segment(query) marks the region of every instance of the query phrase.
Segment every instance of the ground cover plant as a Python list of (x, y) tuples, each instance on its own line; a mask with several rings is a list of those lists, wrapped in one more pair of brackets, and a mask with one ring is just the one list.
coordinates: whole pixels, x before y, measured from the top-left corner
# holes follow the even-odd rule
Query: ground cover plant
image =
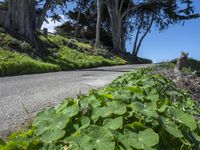
[(120, 77), (102, 90), (93, 90), (87, 95), (81, 95), (76, 99), (70, 98), (66, 99), (63, 103), (56, 107), (50, 108), (42, 112), (38, 113), (31, 126), (30, 131), (14, 133), (9, 137), (7, 142), (1, 141), (0, 149), (4, 150), (11, 149), (49, 149), (56, 150), (54, 149), (91, 150), (95, 149), (97, 150), (131, 149), (142, 149), (149, 150), (154, 149), (179, 150), (192, 149), (196, 150), (200, 149), (200, 122), (199, 118), (200, 110), (194, 99), (184, 90), (179, 90), (172, 81), (165, 78), (164, 76), (152, 73), (152, 69), (142, 69), (137, 71), (131, 72)]
[(41, 58), (37, 57), (34, 53), (34, 49), (31, 45), (26, 42), (22, 40), (17, 39), (10, 35), (0, 28), (0, 43), (1, 47), (0, 52), (0, 76), (19, 75), (23, 74), (38, 73), (51, 72), (56, 71), (78, 69), (83, 68), (87, 68), (103, 66), (122, 65), (128, 63), (124, 59), (117, 56), (111, 53), (107, 54), (108, 51), (94, 48), (89, 44), (77, 41), (77, 40), (66, 38), (60, 36), (56, 36), (50, 35), (46, 37), (39, 35), (43, 45), (43, 48), (47, 54)]
[(49, 63), (43, 62), (44, 61), (34, 59), (29, 56), (25, 54), (20, 54), (22, 53), (7, 50), (3, 49), (0, 48), (0, 76), (17, 75), (21, 74), (40, 73), (49, 72), (60, 71), (61, 69), (61, 67), (57, 65)]

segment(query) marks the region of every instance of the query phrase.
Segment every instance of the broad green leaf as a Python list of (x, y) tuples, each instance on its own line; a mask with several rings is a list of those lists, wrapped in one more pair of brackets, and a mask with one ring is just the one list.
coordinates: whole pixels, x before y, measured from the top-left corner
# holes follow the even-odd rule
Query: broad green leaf
[(108, 102), (107, 105), (107, 110), (111, 111), (111, 113), (118, 115), (122, 115), (126, 113), (126, 105), (123, 103), (121, 103), (117, 101), (110, 101), (112, 102)]
[(130, 98), (131, 100), (132, 96), (129, 90), (125, 89), (122, 89), (115, 91), (113, 95), (114, 98), (112, 98), (121, 102), (130, 103)]
[(170, 120), (172, 119), (161, 117), (162, 124), (165, 130), (171, 134), (172, 135), (178, 138), (182, 138), (183, 136), (182, 132), (181, 131), (176, 124), (172, 121)]
[(156, 102), (159, 101), (159, 95), (156, 89), (152, 89), (150, 92), (149, 94), (148, 92), (147, 99), (148, 99), (152, 101), (152, 102)]
[(197, 127), (197, 125), (195, 121), (194, 116), (193, 116), (182, 111), (177, 109), (171, 108), (169, 108), (169, 111), (174, 120), (175, 120), (180, 123), (185, 125), (191, 129), (191, 130), (195, 130)]
[(127, 88), (131, 91), (132, 94), (138, 93), (136, 94), (142, 94), (143, 93), (143, 89), (142, 91), (141, 87), (137, 86), (131, 86)]
[(163, 103), (162, 104), (158, 110), (157, 108), (158, 112), (163, 113), (166, 111), (170, 104), (169, 105), (170, 102), (169, 101), (171, 100), (165, 99)]
[(93, 145), (92, 145), (91, 141), (91, 137), (90, 137), (86, 135), (83, 135), (79, 132), (81, 131), (79, 131), (75, 133), (69, 137), (65, 138), (64, 141), (68, 143), (70, 143), (70, 145), (69, 149), (74, 150), (74, 149), (81, 150), (92, 150)]
[(135, 113), (139, 113), (144, 116), (148, 117), (152, 117), (157, 118), (159, 117), (158, 113), (156, 112), (154, 104), (143, 104), (140, 102), (135, 102), (130, 105), (129, 106), (133, 109), (131, 110)]
[(63, 136), (64, 138), (65, 132), (66, 131), (60, 130), (46, 130), (41, 136), (40, 138), (42, 142), (47, 143), (51, 143), (56, 141), (62, 138)]
[(88, 136), (91, 137), (91, 142), (93, 146), (92, 148), (96, 150), (114, 150), (115, 146), (115, 143), (114, 138), (111, 132), (106, 128), (101, 127), (93, 125), (94, 126), (89, 126), (88, 128), (83, 131), (83, 134)]
[(35, 120), (33, 122), (33, 126), (37, 126), (42, 122), (46, 120), (48, 120), (52, 118), (52, 117), (55, 113), (55, 109), (53, 108), (51, 108), (45, 111), (39, 112), (36, 116)]
[(69, 116), (70, 117), (72, 117), (78, 114), (80, 110), (79, 105), (78, 107), (75, 103), (74, 105), (69, 106), (62, 110), (62, 114), (63, 113)]
[(158, 134), (157, 134), (151, 129), (147, 129), (143, 131), (139, 131), (139, 133), (136, 133), (131, 131), (127, 129), (126, 129), (124, 134), (125, 134), (124, 140), (127, 140), (126, 144), (127, 144), (131, 147), (133, 147), (137, 149), (144, 149), (149, 147), (149, 148), (154, 146), (158, 144), (159, 142), (159, 138)]
[(84, 126), (84, 128), (89, 126), (91, 121), (89, 117), (84, 117), (82, 118), (81, 119), (81, 124), (83, 128)]
[(97, 99), (94, 95), (91, 95), (86, 97), (82, 100), (80, 101), (86, 101), (88, 103), (94, 108), (101, 106), (101, 101)]
[(99, 118), (100, 117), (104, 118), (109, 116), (111, 114), (111, 110), (110, 110), (106, 107), (98, 107), (94, 109), (92, 113), (92, 117), (91, 117), (94, 122), (96, 122)]
[(106, 127), (113, 130), (118, 130), (116, 129), (122, 128), (123, 120), (123, 118), (121, 117), (119, 117), (114, 119), (106, 118), (104, 121), (104, 127)]
[(35, 135), (40, 135), (47, 130), (60, 130), (64, 129), (69, 121), (69, 117), (67, 115), (60, 113), (58, 114), (57, 114), (53, 116), (48, 120), (45, 120), (38, 125), (35, 132), (37, 134)]

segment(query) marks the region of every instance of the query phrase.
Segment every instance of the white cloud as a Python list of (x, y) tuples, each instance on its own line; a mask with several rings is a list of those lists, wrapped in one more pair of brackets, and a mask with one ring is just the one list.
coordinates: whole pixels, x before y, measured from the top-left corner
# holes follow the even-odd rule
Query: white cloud
[(66, 18), (64, 15), (61, 15), (61, 19), (62, 18), (60, 22), (59, 21), (55, 21), (55, 22), (50, 19), (52, 18), (47, 18), (47, 19), (49, 23), (45, 22), (43, 23), (42, 28), (43, 30), (43, 28), (47, 28), (48, 30), (48, 32), (50, 32), (54, 33), (55, 31), (55, 27), (61, 25), (68, 20)]

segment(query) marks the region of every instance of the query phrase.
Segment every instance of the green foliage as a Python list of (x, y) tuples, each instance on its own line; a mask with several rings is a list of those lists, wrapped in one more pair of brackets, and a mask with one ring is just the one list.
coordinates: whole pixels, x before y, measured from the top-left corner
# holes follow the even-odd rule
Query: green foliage
[(58, 50), (58, 55), (56, 58), (52, 57), (49, 57), (47, 61), (54, 64), (57, 64), (62, 67), (62, 70), (67, 70), (81, 68), (88, 68), (102, 66), (106, 66), (119, 64), (123, 64), (127, 63), (122, 59), (118, 58), (117, 57), (112, 60), (111, 59), (107, 59), (101, 56), (98, 56), (88, 55), (77, 51), (69, 48), (67, 47), (62, 47), (64, 48), (60, 48), (59, 52)]
[[(36, 59), (24, 54), (25, 53), (32, 55), (34, 51), (31, 45), (24, 41), (19, 40), (13, 37), (8, 34), (7, 35), (3, 29), (0, 33), (0, 39), (1, 39), (0, 43), (2, 47), (0, 50), (0, 76), (17, 75), (21, 74), (38, 73), (57, 71), (65, 70), (69, 70), (81, 68), (87, 68), (103, 66), (108, 66), (115, 65), (126, 64), (127, 62), (121, 58), (115, 56), (111, 54), (112, 57), (106, 57), (106, 54), (99, 56), (98, 50), (92, 48), (92, 46), (86, 43), (82, 42), (78, 42), (77, 40), (65, 38), (60, 36), (55, 36), (49, 35), (47, 38), (41, 35), (39, 37), (43, 44), (43, 47), (49, 51), (50, 55), (46, 57), (41, 60)], [(81, 49), (86, 50), (88, 51), (81, 51)]]
[(154, 149), (161, 149), (165, 150), (172, 149), (193, 149), (195, 150), (200, 149), (200, 123), (195, 116), (200, 114), (200, 111), (198, 105), (196, 105), (194, 100), (184, 91), (178, 90), (173, 82), (160, 75), (151, 75), (151, 69), (142, 69), (142, 70), (131, 72), (120, 77), (108, 86), (101, 90), (93, 90), (86, 96), (81, 96), (77, 99), (68, 98), (61, 104), (54, 108), (50, 108), (45, 111), (38, 113), (32, 125), (32, 129), (27, 132), (12, 135), (6, 144), (2, 144), (1, 148), (4, 150), (11, 148), (16, 149), (66, 149), (103, 150), (107, 149), (111, 150), (118, 149), (143, 149), (147, 150)]
[(51, 64), (42, 62), (42, 61), (33, 59), (27, 55), (12, 51), (11, 51), (0, 49), (0, 76), (17, 75), (22, 74), (37, 73), (41, 73), (51, 71), (59, 71), (62, 69), (57, 65)]

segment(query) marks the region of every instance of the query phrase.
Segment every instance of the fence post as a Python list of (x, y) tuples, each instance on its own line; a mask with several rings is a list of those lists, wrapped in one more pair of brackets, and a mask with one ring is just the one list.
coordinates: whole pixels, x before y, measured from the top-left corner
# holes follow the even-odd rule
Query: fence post
[(48, 29), (46, 28), (44, 28), (43, 31), (44, 36), (47, 37), (48, 35)]

